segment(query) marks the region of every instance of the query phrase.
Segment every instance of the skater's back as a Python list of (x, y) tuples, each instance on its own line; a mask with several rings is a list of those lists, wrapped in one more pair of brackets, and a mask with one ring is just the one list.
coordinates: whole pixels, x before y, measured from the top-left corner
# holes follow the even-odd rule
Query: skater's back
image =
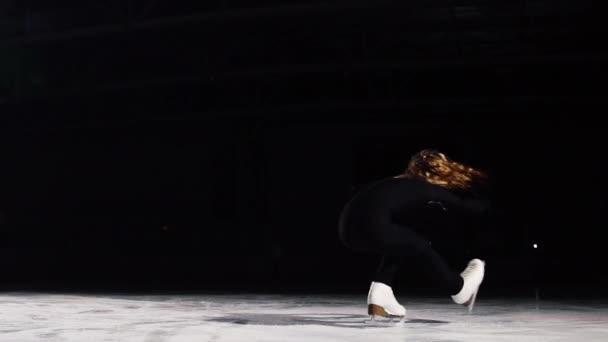
[(487, 208), (485, 201), (462, 195), (458, 195), (452, 191), (423, 180), (399, 176), (397, 177), (379, 180), (364, 187), (349, 201), (342, 212), (340, 220), (340, 235), (343, 241), (348, 244), (350, 232), (356, 231), (356, 234), (364, 234), (367, 229), (372, 230), (380, 224), (391, 223), (412, 227), (417, 227), (421, 230), (426, 226), (436, 223), (444, 216), (456, 216), (482, 214)]

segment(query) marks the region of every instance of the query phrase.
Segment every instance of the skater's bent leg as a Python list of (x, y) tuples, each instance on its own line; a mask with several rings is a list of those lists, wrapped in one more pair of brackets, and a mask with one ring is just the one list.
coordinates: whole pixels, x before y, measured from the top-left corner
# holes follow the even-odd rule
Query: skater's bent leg
[(423, 262), (423, 266), (429, 276), (438, 287), (447, 295), (453, 295), (458, 293), (462, 288), (464, 284), (463, 278), (457, 273), (451, 270), (447, 264), (439, 254), (432, 248), (429, 245), (420, 255), (420, 261)]
[(463, 278), (457, 273), (453, 272), (439, 254), (430, 246), (429, 241), (419, 235), (407, 227), (403, 227), (398, 225), (391, 224), (380, 227), (376, 230), (378, 234), (374, 240), (374, 242), (385, 254), (374, 281), (382, 282), (386, 284), (391, 284), (397, 272), (407, 259), (420, 264), (430, 277), (434, 284), (447, 295), (453, 295), (459, 292), (463, 286)]

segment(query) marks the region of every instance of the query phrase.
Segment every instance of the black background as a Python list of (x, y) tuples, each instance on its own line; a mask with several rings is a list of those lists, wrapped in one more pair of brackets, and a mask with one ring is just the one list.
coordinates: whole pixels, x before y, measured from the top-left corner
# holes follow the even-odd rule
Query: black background
[[(0, 7), (0, 283), (2, 289), (191, 291), (364, 292), (379, 259), (345, 249), (337, 238), (337, 220), (343, 204), (364, 183), (401, 172), (410, 155), (423, 148), (437, 148), (456, 159), (487, 169), (493, 180), (491, 198), (503, 213), (499, 248), (491, 255), (484, 292), (532, 296), (536, 287), (546, 296), (600, 296), (608, 284), (605, 268), (606, 186), (605, 125), (599, 122), (605, 111), (606, 49), (604, 16), (587, 1), (255, 1), (52, 1), (3, 1)], [(415, 267), (407, 267), (396, 285), (413, 293), (434, 294)], [(443, 254), (458, 269), (464, 267), (458, 241), (442, 241), (452, 247)]]

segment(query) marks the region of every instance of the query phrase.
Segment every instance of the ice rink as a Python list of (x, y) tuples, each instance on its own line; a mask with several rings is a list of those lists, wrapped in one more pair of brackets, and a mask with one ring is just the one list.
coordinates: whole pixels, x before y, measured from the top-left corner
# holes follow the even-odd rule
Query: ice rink
[(1, 293), (0, 298), (0, 341), (15, 342), (44, 341), (97, 341), (180, 342), (208, 341), (219, 342), (242, 341), (350, 341), (452, 341), (608, 341), (608, 306), (605, 302), (563, 301), (516, 301), (479, 299), (472, 315), (467, 315), (464, 308), (451, 303), (447, 300), (434, 300), (398, 298), (408, 311), (408, 319), (401, 325), (375, 326), (366, 323), (366, 293), (359, 296), (312, 295), (308, 296), (268, 295), (164, 295), (153, 296), (133, 295), (93, 295), (26, 293)]

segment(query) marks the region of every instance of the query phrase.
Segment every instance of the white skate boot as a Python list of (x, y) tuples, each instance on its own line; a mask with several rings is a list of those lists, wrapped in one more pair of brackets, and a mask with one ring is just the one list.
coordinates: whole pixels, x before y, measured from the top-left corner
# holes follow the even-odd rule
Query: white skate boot
[(464, 281), (463, 287), (459, 293), (452, 296), (453, 301), (458, 304), (462, 304), (468, 306), (468, 312), (471, 313), (474, 305), (479, 288), (483, 280), (485, 272), (485, 262), (478, 259), (472, 259), (469, 263), (466, 269), (460, 274)]
[(395, 318), (403, 320), (406, 314), (406, 309), (398, 303), (394, 295), (391, 287), (379, 282), (372, 282), (368, 295), (367, 303), (368, 305), (368, 313), (372, 322), (377, 317)]

